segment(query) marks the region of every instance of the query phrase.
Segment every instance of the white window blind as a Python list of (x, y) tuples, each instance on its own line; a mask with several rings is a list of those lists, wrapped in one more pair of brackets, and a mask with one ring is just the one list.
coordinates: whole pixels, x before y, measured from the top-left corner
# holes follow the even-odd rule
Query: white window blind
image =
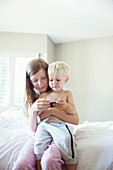
[(16, 57), (15, 64), (15, 94), (14, 105), (21, 105), (23, 102), (24, 93), (25, 89), (25, 76), (26, 66), (29, 60), (31, 60), (31, 58)]
[(0, 57), (0, 106), (8, 106), (9, 102), (8, 103), (9, 93), (9, 85), (8, 87), (9, 83), (9, 58), (7, 57)]
[(0, 106), (5, 107), (16, 106), (23, 105), (23, 100), (25, 88), (25, 74), (26, 66), (29, 60), (33, 59), (34, 58), (20, 57), (0, 57)]

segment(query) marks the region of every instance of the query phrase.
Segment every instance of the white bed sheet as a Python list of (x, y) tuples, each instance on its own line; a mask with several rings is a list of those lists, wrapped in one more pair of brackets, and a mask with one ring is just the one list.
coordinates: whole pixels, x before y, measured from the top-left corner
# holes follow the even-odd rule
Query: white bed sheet
[(19, 153), (19, 152), (25, 143), (32, 134), (33, 134), (32, 131), (30, 131), (27, 118), (26, 119), (22, 111), (23, 110), (19, 110), (15, 108), (10, 108), (9, 110), (5, 112), (0, 114), (0, 170), (12, 170), (13, 163), (15, 162)]
[[(75, 135), (75, 139), (77, 143), (78, 161), (77, 170), (113, 170), (113, 121), (108, 121), (104, 122), (91, 122), (80, 124), (77, 126), (73, 126)], [(29, 129), (28, 121), (25, 117), (22, 111), (15, 108), (10, 108), (8, 111), (0, 114), (0, 170), (11, 170), (14, 162), (16, 160), (20, 150), (28, 139), (33, 134)]]
[(76, 138), (78, 153), (78, 163), (77, 170), (113, 170), (113, 121), (108, 121), (106, 122), (94, 122), (86, 124), (83, 124), (78, 126), (78, 130), (76, 132)]

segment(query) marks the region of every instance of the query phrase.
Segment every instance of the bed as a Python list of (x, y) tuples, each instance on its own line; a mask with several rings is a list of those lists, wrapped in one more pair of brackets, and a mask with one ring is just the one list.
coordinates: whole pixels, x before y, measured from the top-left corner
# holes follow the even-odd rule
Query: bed
[[(72, 126), (77, 144), (78, 160), (77, 170), (113, 170), (113, 121), (108, 121), (104, 122), (85, 122), (81, 123), (77, 126)], [(32, 131), (30, 131), (29, 127), (29, 123), (25, 116), (24, 115), (22, 110), (20, 109), (15, 108), (11, 108), (6, 111), (7, 112), (0, 113), (0, 170), (12, 170), (12, 167), (18, 156), (21, 149), (29, 138), (29, 137), (33, 135)]]

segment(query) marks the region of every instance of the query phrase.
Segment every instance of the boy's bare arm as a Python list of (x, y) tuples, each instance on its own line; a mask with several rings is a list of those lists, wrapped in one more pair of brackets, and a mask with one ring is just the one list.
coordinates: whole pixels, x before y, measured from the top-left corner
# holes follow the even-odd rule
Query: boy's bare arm
[(74, 113), (74, 117), (78, 125), (79, 121), (79, 117), (75, 106), (73, 96), (71, 91), (68, 91), (67, 101), (68, 105), (67, 109), (66, 109), (68, 113), (69, 114), (73, 115)]
[(74, 102), (73, 96), (71, 91), (68, 91), (67, 101), (68, 105), (67, 108), (66, 108), (69, 114), (76, 114), (77, 112)]
[(57, 103), (53, 105), (55, 106), (59, 109), (61, 110), (65, 110), (68, 114), (73, 115), (77, 113), (76, 106), (75, 108), (73, 97), (71, 91), (69, 91), (65, 94), (68, 96), (66, 98), (66, 102), (61, 99), (61, 101), (57, 101)]

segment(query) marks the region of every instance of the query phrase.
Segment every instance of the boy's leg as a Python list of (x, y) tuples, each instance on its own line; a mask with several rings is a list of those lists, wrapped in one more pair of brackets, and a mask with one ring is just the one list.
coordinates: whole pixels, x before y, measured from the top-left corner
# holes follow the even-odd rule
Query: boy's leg
[(49, 129), (55, 143), (57, 147), (58, 147), (62, 154), (63, 158), (65, 162), (65, 164), (69, 165), (68, 167), (70, 168), (71, 165), (71, 168), (75, 168), (77, 163), (77, 158), (76, 145), (75, 140), (72, 133), (71, 132), (71, 131), (67, 125), (63, 122), (64, 123), (60, 122), (62, 123), (53, 123), (51, 124), (52, 128), (50, 126), (50, 129)]
[(52, 138), (49, 132), (48, 133), (47, 123), (41, 122), (38, 126), (37, 130), (36, 131), (34, 143), (34, 153), (36, 156), (36, 160), (41, 160), (43, 153), (44, 155), (44, 151), (45, 151), (52, 140)]
[(41, 160), (37, 160), (37, 170), (42, 170), (41, 164)]
[(70, 164), (72, 165), (67, 164), (66, 166), (67, 170), (76, 170), (76, 164)]

